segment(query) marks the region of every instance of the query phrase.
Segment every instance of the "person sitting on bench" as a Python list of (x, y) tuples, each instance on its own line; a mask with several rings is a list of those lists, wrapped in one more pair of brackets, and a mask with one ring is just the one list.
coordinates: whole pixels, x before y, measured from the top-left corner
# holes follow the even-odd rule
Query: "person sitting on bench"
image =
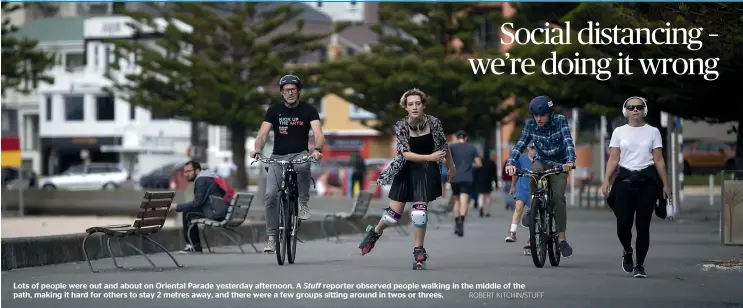
[(182, 225), (184, 237), (187, 244), (185, 248), (181, 251), (183, 253), (202, 252), (198, 230), (198, 227), (190, 228), (192, 219), (205, 218), (216, 220), (224, 219), (234, 193), (234, 191), (225, 180), (211, 171), (203, 170), (199, 162), (194, 161), (190, 161), (184, 164), (183, 172), (189, 182), (194, 182), (194, 198), (192, 201), (179, 204), (172, 204), (170, 209), (182, 213), (183, 220)]

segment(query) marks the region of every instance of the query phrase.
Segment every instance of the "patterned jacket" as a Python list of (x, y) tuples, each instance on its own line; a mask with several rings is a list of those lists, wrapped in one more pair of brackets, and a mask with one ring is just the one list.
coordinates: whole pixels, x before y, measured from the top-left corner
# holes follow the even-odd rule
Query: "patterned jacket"
[[(397, 173), (403, 168), (406, 161), (403, 155), (404, 152), (410, 152), (410, 147), (409, 143), (410, 137), (410, 133), (407, 121), (407, 117), (404, 117), (395, 124), (395, 130), (397, 141), (397, 154), (389, 166), (382, 171), (377, 181), (377, 185), (382, 186), (391, 183)], [(429, 115), (425, 115), (433, 137), (435, 145), (434, 152), (442, 150), (448, 151), (449, 147), (443, 129), (441, 121), (437, 118)]]
[(576, 159), (575, 148), (567, 118), (563, 115), (553, 115), (545, 127), (539, 127), (534, 119), (527, 120), (525, 124), (520, 138), (514, 147), (507, 163), (509, 165), (515, 166), (516, 162), (521, 154), (529, 143), (533, 142), (536, 148), (536, 159), (548, 164), (564, 164), (570, 162), (574, 163)]

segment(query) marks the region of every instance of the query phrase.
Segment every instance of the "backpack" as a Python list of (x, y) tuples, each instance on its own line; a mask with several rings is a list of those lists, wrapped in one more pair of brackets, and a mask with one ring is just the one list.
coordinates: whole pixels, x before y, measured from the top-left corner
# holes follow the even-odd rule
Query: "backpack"
[(235, 193), (234, 189), (221, 177), (215, 177), (214, 180), (215, 182), (225, 193), (222, 199), (223, 200), (228, 203), (231, 203)]
[(225, 218), (232, 201), (232, 199), (235, 193), (233, 188), (221, 177), (214, 177), (215, 184), (221, 189), (225, 192), (224, 196), (221, 198), (213, 195), (209, 196), (211, 212), (206, 214), (207, 218), (215, 220), (221, 220)]

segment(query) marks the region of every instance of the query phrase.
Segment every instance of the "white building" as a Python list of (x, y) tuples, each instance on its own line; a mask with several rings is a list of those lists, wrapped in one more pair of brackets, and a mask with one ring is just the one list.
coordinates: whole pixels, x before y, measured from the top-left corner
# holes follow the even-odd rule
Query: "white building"
[(366, 20), (365, 15), (367, 5), (378, 5), (378, 3), (360, 2), (355, 1), (345, 2), (318, 1), (316, 2), (305, 2), (305, 4), (330, 16), (334, 20), (339, 21), (362, 22)]
[[(101, 39), (117, 37), (131, 37), (133, 32), (127, 25), (129, 18), (120, 16), (106, 16), (89, 18), (80, 17), (43, 19), (23, 26), (18, 34), (42, 41), (39, 47), (56, 54), (57, 65), (48, 72), (54, 77), (54, 83), (41, 85), (30, 96), (10, 93), (3, 99), (3, 119), (12, 118), (11, 124), (18, 127), (17, 133), (21, 135), (24, 163), (32, 165), (36, 172), (42, 174), (55, 174), (63, 171), (69, 166), (80, 162), (79, 152), (84, 149), (90, 153), (93, 161), (121, 162), (137, 175), (148, 171), (168, 162), (186, 160), (190, 143), (191, 127), (190, 122), (159, 117), (145, 108), (135, 107), (105, 91), (112, 83), (104, 74), (110, 72), (113, 59), (113, 45), (103, 43)], [(207, 133), (209, 137), (208, 164), (215, 164), (230, 155), (229, 135), (223, 127), (210, 126)], [(138, 68), (126, 59), (119, 59), (122, 70), (130, 71)], [(111, 71), (113, 78), (122, 77), (120, 73)], [(252, 148), (252, 139), (245, 143)], [(182, 23), (179, 27), (191, 28)]]
[(95, 16), (112, 15), (114, 7), (114, 2), (26, 2), (22, 3), (18, 2), (14, 4), (20, 7), (2, 18), (5, 20), (7, 18), (11, 25), (20, 26), (42, 19), (60, 17)]
[[(48, 18), (29, 22), (20, 27), (19, 31), (12, 35), (20, 37), (27, 37), (39, 41), (38, 48), (55, 54), (55, 66), (49, 71), (49, 75), (55, 75), (59, 72), (79, 70), (84, 64), (83, 59), (83, 31), (84, 17), (62, 17)], [(46, 98), (37, 91), (33, 91), (27, 95), (12, 91), (8, 91), (2, 100), (3, 126), (3, 135), (16, 135), (20, 136), (23, 164), (25, 168), (32, 169), (38, 173), (43, 173), (44, 169), (42, 143), (40, 138), (42, 126), (45, 118), (39, 116), (40, 102), (46, 102)], [(19, 14), (25, 10), (19, 10), (13, 13)]]

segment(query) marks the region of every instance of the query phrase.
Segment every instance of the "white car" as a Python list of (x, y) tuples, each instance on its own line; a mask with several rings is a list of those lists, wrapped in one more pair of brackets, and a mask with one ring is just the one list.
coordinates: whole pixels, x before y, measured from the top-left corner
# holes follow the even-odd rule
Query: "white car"
[(84, 190), (101, 190), (99, 189), (112, 190), (117, 189), (128, 182), (130, 179), (130, 174), (126, 169), (114, 163), (91, 163), (87, 164), (73, 165), (61, 174), (45, 178), (39, 181), (39, 188), (47, 189)]

